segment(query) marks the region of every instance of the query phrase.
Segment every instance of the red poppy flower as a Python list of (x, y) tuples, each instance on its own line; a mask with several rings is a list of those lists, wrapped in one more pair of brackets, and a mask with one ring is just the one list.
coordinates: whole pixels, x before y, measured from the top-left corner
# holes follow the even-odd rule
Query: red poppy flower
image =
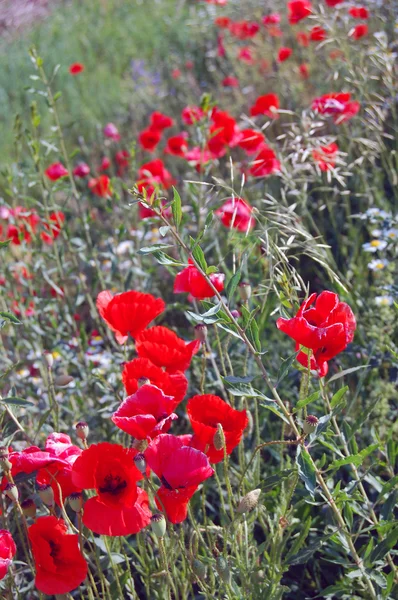
[(218, 396), (210, 395), (196, 395), (189, 400), (187, 406), (187, 414), (194, 432), (194, 436), (192, 442), (193, 446), (205, 452), (211, 463), (217, 463), (223, 460), (224, 456), (224, 449), (217, 450), (214, 445), (213, 441), (217, 428), (217, 424), (221, 424), (224, 432), (227, 454), (231, 454), (234, 448), (240, 443), (244, 430), (248, 423), (248, 417), (245, 410), (239, 411), (234, 409)]
[(288, 2), (289, 16), (289, 23), (293, 25), (308, 17), (311, 13), (311, 2), (308, 0), (295, 0)]
[(137, 358), (129, 362), (126, 362), (123, 367), (122, 378), (123, 384), (126, 390), (127, 394), (131, 395), (135, 393), (139, 386), (139, 379), (148, 379), (150, 383), (161, 389), (166, 395), (174, 397), (176, 403), (178, 404), (182, 401), (186, 394), (188, 386), (188, 382), (183, 373), (178, 372), (173, 374), (169, 374), (146, 358)]
[(59, 211), (49, 214), (49, 223), (44, 223), (43, 226), (46, 231), (40, 234), (41, 238), (44, 242), (48, 244), (52, 244), (54, 240), (58, 238), (59, 235), (65, 221), (65, 217), (64, 212)]
[(254, 37), (258, 33), (260, 29), (260, 25), (256, 22), (244, 21), (245, 20), (237, 22), (231, 22), (229, 26), (229, 30), (231, 34), (241, 40), (249, 39)]
[(265, 142), (265, 136), (260, 132), (253, 129), (245, 129), (241, 131), (242, 137), (238, 145), (245, 150), (248, 155), (252, 154), (258, 151)]
[(267, 146), (264, 146), (259, 153), (253, 162), (251, 167), (248, 172), (255, 177), (264, 177), (280, 171), (280, 163), (275, 154), (273, 150)]
[(318, 148), (312, 150), (312, 155), (314, 160), (318, 165), (321, 171), (327, 171), (334, 167), (336, 162), (336, 157), (338, 153), (339, 149), (336, 143), (332, 143), (326, 146), (321, 146)]
[(272, 25), (276, 25), (280, 23), (281, 19), (281, 17), (279, 13), (272, 13), (267, 15), (262, 18), (262, 22), (265, 26)]
[(205, 115), (204, 111), (198, 106), (193, 105), (185, 107), (182, 111), (181, 116), (184, 123), (188, 125), (192, 125), (201, 120)]
[(97, 178), (93, 178), (89, 180), (88, 185), (89, 188), (93, 194), (102, 198), (110, 198), (111, 196), (110, 178), (105, 175), (101, 175)]
[[(215, 293), (211, 286), (208, 283), (205, 278), (193, 264), (191, 260), (189, 266), (176, 275), (173, 289), (174, 293), (188, 293), (193, 297), (201, 300), (213, 297)], [(212, 273), (209, 277), (212, 283), (219, 293), (224, 289), (224, 281), (225, 275), (218, 273)]]
[(185, 62), (185, 66), (188, 70), (192, 70), (194, 67), (194, 62), (190, 60), (188, 60)]
[(139, 388), (136, 393), (126, 398), (112, 416), (112, 421), (119, 429), (140, 440), (149, 438), (153, 438), (162, 433), (167, 433), (171, 426), (173, 420), (178, 419), (177, 415), (173, 412), (178, 404), (172, 396), (165, 395), (163, 391), (150, 383)]
[(211, 162), (213, 157), (211, 153), (207, 150), (197, 146), (186, 152), (186, 153), (184, 158), (191, 164), (192, 164), (199, 173), (202, 172), (204, 166)]
[(128, 335), (135, 338), (160, 314), (164, 311), (165, 307), (164, 301), (151, 295), (135, 291), (128, 291), (114, 295), (109, 291), (102, 291), (97, 298), (97, 307), (100, 314), (112, 331), (114, 331), (117, 341), (121, 344), (128, 340)]
[(152, 152), (156, 148), (159, 143), (161, 139), (161, 132), (158, 130), (150, 128), (146, 128), (148, 129), (142, 131), (138, 136), (139, 142), (142, 148), (150, 152)]
[(239, 87), (239, 81), (236, 77), (230, 76), (226, 76), (222, 81), (223, 88), (224, 87)]
[(358, 113), (360, 109), (360, 104), (357, 102), (351, 101), (351, 94), (347, 93), (330, 93), (314, 99), (311, 106), (313, 110), (321, 114), (333, 115), (333, 119), (336, 124), (340, 124), (350, 119)]
[(357, 40), (367, 35), (368, 33), (368, 28), (367, 24), (360, 24), (356, 26), (355, 26), (350, 35), (353, 39)]
[(222, 29), (226, 29), (229, 28), (231, 21), (229, 17), (223, 16), (219, 16), (221, 17), (217, 17), (214, 21), (214, 24), (218, 27)]
[(235, 119), (226, 111), (222, 111), (217, 108), (215, 108), (212, 113), (212, 120), (214, 124), (210, 128), (210, 138), (207, 145), (208, 150), (209, 150), (214, 158), (221, 158), (226, 152), (227, 148), (236, 146), (239, 142), (242, 136), (237, 126)]
[(278, 118), (277, 109), (279, 109), (279, 99), (277, 95), (271, 93), (258, 97), (254, 105), (251, 107), (250, 112), (251, 116), (265, 115), (271, 118)]
[(293, 50), (291, 48), (285, 47), (281, 47), (278, 53), (278, 62), (283, 62), (287, 60), (292, 54)]
[(160, 112), (156, 111), (152, 113), (150, 120), (150, 128), (154, 130), (163, 131), (164, 129), (172, 127), (175, 124), (172, 118)]
[(111, 167), (111, 161), (109, 157), (105, 156), (104, 156), (101, 161), (101, 163), (99, 167), (99, 169), (101, 172), (106, 171)]
[(353, 18), (360, 19), (368, 19), (369, 17), (369, 10), (364, 7), (352, 7), (349, 9), (349, 13)]
[(104, 128), (103, 130), (104, 136), (116, 142), (120, 140), (121, 138), (120, 134), (116, 126), (112, 123), (108, 123)]
[(7, 575), (9, 567), (16, 552), (16, 546), (11, 534), (8, 530), (1, 529), (0, 532), (0, 581)]
[(307, 79), (310, 77), (310, 73), (308, 64), (304, 63), (299, 66), (299, 71), (300, 75), (303, 79)]
[(182, 74), (180, 69), (176, 68), (171, 71), (171, 75), (173, 79), (178, 79), (180, 78)]
[[(310, 360), (310, 369), (318, 371), (320, 377), (325, 376), (328, 370), (328, 361), (344, 350), (353, 339), (356, 326), (355, 317), (350, 307), (345, 302), (339, 302), (338, 295), (328, 291), (324, 291), (317, 298), (317, 294), (312, 294), (301, 306), (295, 317), (290, 319), (279, 318), (276, 323), (278, 328), (296, 341), (296, 350), (300, 350), (300, 346), (313, 351)], [(306, 353), (301, 351), (296, 359), (304, 366), (308, 367), (308, 357)]]
[(220, 34), (217, 37), (217, 56), (223, 58), (226, 56), (226, 50), (224, 44), (224, 35)]
[(59, 162), (51, 164), (45, 171), (45, 174), (50, 180), (55, 181), (68, 175), (68, 171), (67, 170), (62, 163)]
[(76, 177), (83, 178), (90, 174), (90, 168), (86, 163), (82, 162), (78, 163), (73, 171), (73, 175)]
[(238, 50), (237, 59), (249, 65), (253, 65), (255, 62), (252, 49), (251, 47), (243, 47)]
[(254, 227), (254, 219), (252, 215), (253, 208), (244, 200), (241, 198), (230, 198), (214, 213), (219, 216), (223, 225), (228, 228), (233, 228), (238, 231), (247, 232)]
[(152, 188), (152, 192), (155, 187), (162, 187), (166, 189), (170, 188), (174, 184), (174, 180), (170, 172), (166, 169), (162, 160), (160, 159), (155, 159), (142, 165), (139, 169), (138, 178), (139, 176), (138, 187), (140, 191), (145, 188), (149, 195), (149, 189)]
[(298, 44), (304, 47), (308, 47), (309, 45), (309, 36), (307, 33), (303, 32), (298, 32), (296, 36), (296, 37)]
[(74, 484), (83, 489), (96, 489), (97, 495), (87, 500), (84, 507), (83, 522), (86, 526), (97, 534), (113, 536), (120, 536), (136, 533), (148, 525), (151, 516), (146, 492), (137, 487), (137, 480), (141, 479), (141, 474), (135, 465), (133, 459), (136, 453), (130, 449), (126, 449), (119, 445), (104, 442), (92, 445), (79, 456), (73, 466), (72, 479)]
[(268, 26), (267, 29), (267, 33), (272, 37), (281, 37), (283, 36), (283, 32), (279, 27), (275, 26)]
[(173, 523), (179, 523), (186, 518), (188, 503), (200, 484), (215, 473), (206, 456), (200, 451), (185, 445), (183, 439), (167, 434), (162, 434), (153, 440), (144, 453), (148, 465), (158, 477), (162, 484), (155, 498), (158, 508), (165, 509), (169, 520)]
[(118, 167), (118, 168), (117, 172), (118, 176), (123, 176), (124, 173), (126, 169), (128, 169), (129, 165), (130, 153), (126, 150), (119, 150), (115, 155), (115, 161)]
[[(66, 461), (55, 456), (35, 446), (31, 446), (19, 452), (9, 452), (8, 459), (12, 465), (11, 473), (13, 478), (17, 483), (19, 479), (18, 477), (19, 473), (30, 474), (39, 469), (47, 467), (52, 464), (57, 464), (62, 468), (67, 465)], [(2, 488), (3, 490), (6, 483), (5, 479), (2, 480)]]
[(327, 34), (326, 30), (319, 26), (315, 26), (310, 30), (310, 34), (309, 37), (311, 41), (322, 41), (326, 39), (327, 35)]
[(84, 71), (85, 68), (83, 64), (81, 63), (72, 63), (69, 67), (69, 73), (72, 75), (76, 75)]
[(188, 134), (184, 132), (180, 134), (169, 138), (168, 138), (164, 152), (172, 155), (177, 156), (184, 157), (186, 152), (188, 148), (187, 142)]
[(188, 369), (193, 356), (200, 349), (200, 341), (197, 340), (187, 343), (176, 335), (172, 330), (162, 326), (156, 326), (142, 332), (136, 340), (136, 350), (139, 356), (143, 358), (148, 358), (155, 366), (164, 367), (170, 373), (183, 372)]
[(327, 5), (331, 7), (337, 6), (339, 4), (345, 1), (346, 0), (325, 0)]

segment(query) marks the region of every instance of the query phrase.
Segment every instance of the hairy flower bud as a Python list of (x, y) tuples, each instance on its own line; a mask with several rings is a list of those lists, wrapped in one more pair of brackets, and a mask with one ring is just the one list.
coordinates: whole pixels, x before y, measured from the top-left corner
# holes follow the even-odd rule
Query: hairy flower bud
[(159, 538), (163, 538), (166, 532), (166, 521), (164, 515), (161, 513), (157, 513), (151, 516), (151, 525), (153, 533)]
[(217, 425), (217, 430), (214, 435), (213, 438), (213, 443), (216, 450), (218, 451), (223, 449), (225, 445), (225, 438), (222, 426), (219, 422)]
[(74, 379), (72, 376), (65, 374), (61, 374), (54, 379), (54, 382), (57, 387), (65, 387), (71, 383)]
[(53, 366), (54, 362), (54, 358), (51, 352), (47, 351), (46, 351), (42, 354), (44, 354), (44, 358), (46, 362), (48, 369), (51, 369)]
[(50, 508), (54, 506), (54, 493), (52, 488), (51, 485), (47, 484), (42, 484), (44, 485), (38, 485), (37, 487), (37, 491), (40, 498), (45, 505)]
[(74, 512), (79, 513), (80, 513), (83, 507), (83, 498), (81, 493), (79, 492), (74, 492), (68, 496), (68, 501), (71, 508)]
[(21, 502), (21, 507), (25, 517), (35, 518), (36, 514), (36, 505), (32, 498), (28, 498)]
[(230, 569), (228, 563), (224, 557), (220, 555), (216, 559), (216, 568), (217, 572), (221, 578), (224, 583), (230, 584), (231, 580), (231, 574)]
[(139, 453), (134, 457), (134, 461), (135, 465), (139, 471), (143, 474), (145, 474), (147, 465), (145, 457), (143, 453)]
[(206, 578), (207, 570), (206, 565), (198, 559), (194, 559), (192, 562), (192, 569), (195, 575), (199, 580), (203, 580)]
[(80, 421), (75, 426), (77, 436), (80, 440), (85, 441), (87, 440), (89, 432), (89, 427), (87, 423), (88, 422)]
[(195, 334), (195, 338), (200, 341), (200, 342), (205, 343), (207, 338), (207, 326), (204, 324), (199, 324), (194, 327)]
[(245, 302), (249, 300), (251, 298), (252, 290), (250, 283), (249, 283), (245, 281), (241, 281), (238, 287), (241, 300)]
[(305, 420), (303, 426), (303, 432), (306, 434), (310, 434), (314, 432), (315, 431), (319, 421), (317, 417), (312, 415), (308, 415)]
[(241, 500), (236, 510), (238, 513), (243, 514), (251, 511), (257, 506), (259, 497), (261, 493), (261, 489), (255, 489), (245, 495)]
[(4, 491), (5, 495), (13, 502), (18, 502), (19, 496), (19, 492), (17, 486), (13, 483), (8, 483), (5, 488)]
[(143, 453), (146, 449), (148, 446), (148, 441), (144, 439), (145, 440), (141, 440), (135, 439), (133, 442), (131, 447), (137, 450), (138, 450), (139, 453)]

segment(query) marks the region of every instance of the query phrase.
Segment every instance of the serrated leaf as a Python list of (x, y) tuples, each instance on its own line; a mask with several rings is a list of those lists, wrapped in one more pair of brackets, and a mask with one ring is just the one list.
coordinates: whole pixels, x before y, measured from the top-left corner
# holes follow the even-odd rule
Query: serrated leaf
[(371, 366), (369, 365), (364, 365), (356, 367), (355, 367), (344, 370), (332, 376), (328, 381), (328, 383), (329, 383), (347, 375), (355, 372), (359, 370), (364, 369), (371, 368)]
[(313, 498), (315, 493), (316, 485), (316, 473), (315, 468), (311, 460), (307, 451), (303, 447), (299, 445), (297, 448), (296, 459), (296, 463), (298, 467), (299, 475), (303, 482), (307, 490)]
[(177, 190), (173, 185), (173, 198), (172, 205), (171, 205), (173, 217), (176, 229), (178, 230), (181, 222), (182, 216), (182, 205), (181, 198)]
[(7, 320), (16, 325), (20, 325), (23, 323), (22, 322), (18, 320), (16, 316), (12, 313), (4, 311), (0, 311), (0, 318)]
[(320, 394), (318, 391), (317, 391), (312, 394), (306, 398), (299, 400), (296, 405), (295, 410), (300, 409), (315, 401), (319, 398)]

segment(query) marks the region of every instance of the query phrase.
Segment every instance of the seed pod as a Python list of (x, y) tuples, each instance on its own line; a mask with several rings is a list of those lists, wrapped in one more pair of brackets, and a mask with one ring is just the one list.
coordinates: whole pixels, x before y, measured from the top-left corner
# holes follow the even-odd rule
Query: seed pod
[(89, 433), (89, 427), (87, 423), (88, 422), (80, 421), (75, 426), (77, 437), (83, 441), (86, 441), (88, 437)]
[(247, 419), (248, 417), (248, 422), (246, 427), (244, 431), (244, 435), (250, 436), (252, 434), (254, 427), (253, 417), (250, 411), (246, 411)]
[(205, 564), (198, 559), (194, 559), (192, 563), (192, 569), (196, 577), (200, 580), (204, 580), (206, 577), (207, 572), (207, 568)]
[(145, 457), (143, 453), (138, 453), (134, 458), (134, 463), (138, 470), (143, 474), (145, 474), (147, 465)]
[(52, 508), (54, 505), (54, 493), (52, 488), (51, 485), (47, 484), (42, 484), (44, 485), (38, 485), (37, 487), (37, 491), (39, 496), (42, 501), (47, 507)]
[(9, 499), (13, 502), (17, 503), (19, 499), (19, 492), (17, 486), (13, 483), (8, 483), (5, 488), (4, 492)]
[(166, 532), (166, 521), (164, 515), (161, 513), (157, 513), (151, 516), (151, 524), (153, 533), (159, 538), (163, 538)]
[(83, 498), (81, 493), (79, 492), (75, 492), (70, 495), (69, 494), (68, 501), (70, 506), (73, 511), (77, 513), (80, 513), (83, 507)]
[(143, 453), (146, 449), (148, 446), (148, 441), (146, 440), (141, 440), (135, 439), (133, 442), (131, 447), (137, 450), (138, 450), (139, 453)]
[(223, 429), (221, 424), (219, 422), (217, 425), (217, 430), (214, 435), (213, 438), (213, 443), (216, 450), (219, 451), (223, 449), (225, 445), (225, 438)]
[(61, 374), (54, 379), (54, 384), (58, 387), (65, 387), (71, 383), (74, 379), (72, 376), (65, 374)]
[(33, 499), (29, 498), (21, 502), (21, 507), (25, 517), (35, 518), (36, 514), (36, 505)]
[(250, 283), (245, 281), (240, 282), (238, 289), (239, 289), (239, 291), (240, 297), (242, 301), (246, 302), (251, 298), (252, 290)]
[(142, 377), (138, 379), (138, 386), (139, 388), (144, 386), (145, 385), (149, 385), (151, 383), (149, 379), (145, 377)]
[(259, 497), (261, 493), (261, 489), (255, 489), (244, 496), (241, 500), (236, 510), (238, 513), (243, 514), (251, 511), (257, 506)]
[(216, 569), (223, 582), (227, 584), (230, 584), (231, 580), (231, 574), (228, 563), (225, 558), (221, 555), (217, 557), (216, 562)]
[(207, 331), (208, 333), (207, 326), (204, 324), (199, 324), (194, 327), (195, 332), (195, 338), (201, 342), (203, 343), (206, 342), (207, 336)]
[(305, 420), (303, 426), (303, 431), (305, 434), (309, 434), (313, 433), (316, 429), (319, 421), (317, 417), (312, 415), (308, 415)]

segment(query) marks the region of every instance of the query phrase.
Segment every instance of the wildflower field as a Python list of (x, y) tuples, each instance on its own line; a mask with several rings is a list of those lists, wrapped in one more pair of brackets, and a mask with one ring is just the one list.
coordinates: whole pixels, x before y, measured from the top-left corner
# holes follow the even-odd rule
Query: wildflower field
[(100, 600), (211, 600), (398, 599), (398, 151), (397, 2), (372, 0), (71, 0), (41, 5), (38, 14), (14, 29), (4, 16), (0, 40), (0, 464), (0, 597), (6, 600), (63, 599)]

